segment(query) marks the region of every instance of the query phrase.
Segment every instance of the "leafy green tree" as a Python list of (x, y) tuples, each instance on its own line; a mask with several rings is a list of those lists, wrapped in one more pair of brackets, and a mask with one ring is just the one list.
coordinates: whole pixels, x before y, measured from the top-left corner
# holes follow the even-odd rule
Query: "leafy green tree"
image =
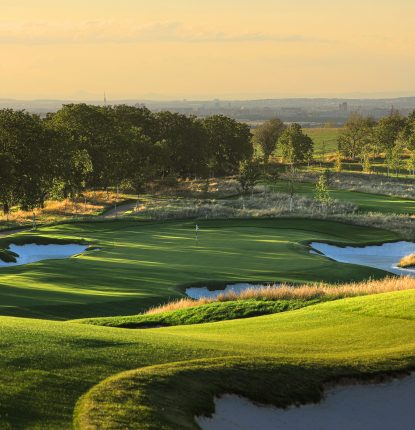
[(370, 157), (370, 154), (366, 153), (364, 154), (363, 155), (362, 168), (364, 173), (372, 173), (372, 165)]
[(83, 104), (72, 104), (64, 106), (57, 112), (47, 118), (48, 127), (58, 133), (61, 137), (62, 144), (70, 146), (66, 151), (70, 153), (76, 150), (84, 150), (88, 153), (92, 163), (92, 172), (88, 185), (95, 187), (100, 187), (105, 188), (113, 184), (115, 174), (114, 170), (117, 165), (116, 160), (122, 158), (123, 149), (119, 144), (119, 134), (115, 122), (108, 112), (108, 108)]
[(212, 174), (234, 174), (238, 169), (241, 161), (252, 159), (253, 152), (252, 137), (249, 126), (238, 122), (222, 115), (217, 115), (206, 118), (203, 122), (208, 138), (208, 164)]
[(404, 132), (406, 127), (406, 122), (405, 118), (401, 116), (398, 112), (393, 112), (388, 116), (380, 119), (375, 128), (376, 143), (376, 147), (378, 152), (387, 152), (392, 151), (395, 145), (396, 141), (402, 132)]
[(405, 146), (405, 141), (401, 139), (397, 139), (394, 146), (390, 149), (388, 148), (387, 152), (386, 161), (388, 169), (388, 175), (390, 171), (395, 171), (397, 177), (401, 168), (402, 169), (404, 165), (402, 156), (404, 152)]
[(323, 173), (319, 177), (315, 187), (315, 200), (316, 200), (321, 203), (327, 205), (331, 203), (332, 199), (330, 195), (329, 187), (329, 183), (327, 178), (327, 174)]
[(185, 177), (197, 176), (205, 174), (207, 169), (208, 155), (208, 137), (202, 121), (196, 118), (166, 111), (157, 114), (156, 118), (158, 125), (158, 133), (156, 137), (156, 142), (163, 142), (168, 153), (169, 161), (169, 166), (166, 174), (173, 172)]
[(130, 143), (129, 149), (125, 155), (126, 164), (125, 165), (125, 179), (130, 185), (138, 196), (142, 193), (147, 182), (154, 178), (159, 170), (158, 160), (160, 160), (159, 153), (165, 149), (157, 143), (153, 143), (149, 137), (143, 134), (140, 128), (132, 127), (129, 131), (129, 136), (128, 140)]
[(374, 138), (373, 137), (373, 130), (376, 122), (373, 119), (365, 117), (356, 113), (352, 113), (345, 124), (344, 130), (340, 135), (338, 139), (338, 151), (344, 156), (353, 160), (358, 158), (362, 159), (362, 154), (366, 153), (372, 150)]
[(415, 176), (415, 150), (412, 150), (409, 157), (407, 161), (407, 168), (410, 173), (414, 176)]
[(255, 130), (254, 135), (254, 143), (258, 145), (263, 155), (264, 162), (267, 163), (271, 155), (277, 148), (277, 143), (279, 139), (286, 127), (284, 123), (278, 118), (275, 118), (265, 122)]
[(0, 110), (0, 154), (2, 169), (1, 177), (4, 181), (0, 191), (4, 210), (7, 214), (11, 203), (19, 203), (23, 209), (30, 210), (43, 205), (56, 173), (54, 166), (54, 152), (47, 133), (39, 116), (22, 111), (14, 111), (10, 109)]
[(262, 174), (261, 166), (258, 160), (245, 160), (241, 161), (238, 174), (238, 181), (243, 193), (247, 193), (252, 192), (255, 186), (261, 178)]
[(342, 159), (341, 152), (339, 151), (337, 151), (335, 160), (334, 165), (334, 170), (337, 172), (341, 172), (343, 169)]
[(295, 164), (307, 162), (312, 158), (314, 144), (311, 138), (303, 133), (301, 126), (295, 123), (288, 126), (279, 139), (279, 145), (280, 145), (284, 161), (285, 161), (291, 164)]

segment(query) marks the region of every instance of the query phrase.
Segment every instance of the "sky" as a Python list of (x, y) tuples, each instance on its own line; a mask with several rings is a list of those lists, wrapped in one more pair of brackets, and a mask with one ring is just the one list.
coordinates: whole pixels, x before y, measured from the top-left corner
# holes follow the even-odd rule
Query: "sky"
[(105, 91), (109, 99), (226, 99), (300, 97), (371, 97), (415, 95), (415, 0), (133, 0), (0, 0), (0, 98), (33, 99), (102, 99)]

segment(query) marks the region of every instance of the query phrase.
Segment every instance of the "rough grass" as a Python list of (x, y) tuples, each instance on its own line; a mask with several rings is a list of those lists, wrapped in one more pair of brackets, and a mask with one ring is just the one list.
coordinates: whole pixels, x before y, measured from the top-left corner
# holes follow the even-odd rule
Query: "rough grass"
[(174, 197), (152, 198), (145, 200), (137, 212), (141, 218), (154, 220), (199, 218), (203, 219), (277, 217), (283, 215), (290, 215), (313, 216), (317, 214), (331, 215), (336, 214), (348, 214), (357, 212), (357, 205), (351, 202), (337, 200), (333, 200), (330, 205), (321, 204), (312, 197), (298, 195), (294, 195), (292, 201), (289, 194), (264, 191), (264, 187), (257, 186), (253, 195), (227, 199), (194, 199)]
[(355, 282), (338, 285), (318, 284), (308, 284), (296, 286), (292, 285), (271, 285), (260, 288), (250, 288), (238, 293), (232, 291), (221, 294), (214, 298), (203, 298), (196, 300), (186, 298), (174, 301), (150, 309), (145, 313), (149, 315), (173, 311), (190, 307), (201, 306), (211, 303), (217, 302), (257, 300), (275, 301), (286, 300), (303, 301), (316, 300), (331, 300), (396, 291), (401, 291), (415, 289), (415, 279), (411, 277), (389, 277), (379, 280), (369, 280), (361, 282)]
[(405, 258), (402, 258), (398, 265), (398, 267), (405, 268), (415, 267), (415, 253), (404, 257)]
[(13, 207), (9, 214), (0, 214), (0, 228), (8, 228), (16, 226), (31, 226), (33, 222), (33, 212), (37, 223), (47, 224), (61, 221), (75, 217), (89, 217), (98, 215), (107, 209), (113, 207), (116, 201), (121, 202), (131, 198), (131, 195), (121, 193), (117, 196), (116, 192), (98, 191), (86, 191), (82, 197), (74, 199), (50, 200), (46, 201), (43, 208), (37, 208), (33, 211), (23, 211), (18, 207)]
[(410, 277), (399, 278), (395, 277), (391, 277), (381, 280), (372, 280), (356, 283), (350, 283), (342, 285), (334, 285), (316, 284), (296, 286), (285, 285), (277, 286), (269, 286), (257, 289), (253, 288), (239, 293), (230, 292), (222, 294), (215, 298), (203, 298), (198, 300), (186, 299), (176, 300), (160, 306), (152, 308), (145, 313), (137, 315), (105, 318), (94, 318), (75, 321), (80, 323), (127, 328), (145, 328), (195, 324), (236, 319), (283, 312), (296, 309), (320, 302), (381, 293), (415, 289), (415, 279)]

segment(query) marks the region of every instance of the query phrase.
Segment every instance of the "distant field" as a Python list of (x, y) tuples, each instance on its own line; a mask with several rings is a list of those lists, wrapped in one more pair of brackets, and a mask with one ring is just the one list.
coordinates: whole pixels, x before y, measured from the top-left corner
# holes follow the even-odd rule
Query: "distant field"
[(337, 151), (337, 140), (343, 128), (304, 128), (304, 132), (311, 138), (312, 138), (315, 144), (315, 156), (327, 155), (336, 151)]

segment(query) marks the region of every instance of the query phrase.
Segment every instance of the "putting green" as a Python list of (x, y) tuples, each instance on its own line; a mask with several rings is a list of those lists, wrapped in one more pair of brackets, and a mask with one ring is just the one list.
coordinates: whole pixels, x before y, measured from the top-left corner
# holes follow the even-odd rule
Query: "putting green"
[(1, 240), (0, 248), (17, 240), (21, 242), (56, 240), (71, 240), (84, 241), (101, 246), (101, 250), (64, 260), (49, 260), (23, 266), (0, 269), (0, 315), (59, 319), (134, 314), (151, 306), (182, 296), (183, 286), (193, 284), (274, 281), (300, 282), (321, 281), (331, 282), (356, 280), (384, 276), (385, 272), (361, 266), (341, 264), (309, 253), (304, 241), (332, 241), (338, 243), (371, 243), (399, 239), (398, 235), (386, 231), (326, 221), (299, 219), (272, 219), (267, 220), (242, 220), (206, 221), (200, 222), (199, 240), (195, 241), (194, 222), (169, 222), (161, 223), (121, 221), (113, 222), (69, 224), (43, 228), (35, 233), (23, 233)]

